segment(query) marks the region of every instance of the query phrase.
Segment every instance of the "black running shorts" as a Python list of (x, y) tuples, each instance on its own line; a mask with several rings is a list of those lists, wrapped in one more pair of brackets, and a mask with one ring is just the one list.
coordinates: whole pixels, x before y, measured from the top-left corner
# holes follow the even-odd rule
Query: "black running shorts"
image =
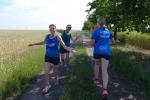
[(45, 56), (45, 62), (49, 62), (55, 65), (58, 65), (60, 61), (60, 58), (58, 57), (53, 57)]
[(100, 59), (103, 58), (107, 60), (110, 60), (110, 55), (98, 54), (94, 54), (94, 58), (96, 59)]

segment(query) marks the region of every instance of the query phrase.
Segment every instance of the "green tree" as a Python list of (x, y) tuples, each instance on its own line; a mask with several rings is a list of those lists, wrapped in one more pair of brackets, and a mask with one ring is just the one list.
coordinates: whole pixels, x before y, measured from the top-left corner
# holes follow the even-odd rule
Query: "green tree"
[[(105, 17), (107, 20), (107, 25), (115, 24), (113, 25), (115, 26), (111, 29), (114, 31), (115, 38), (116, 37), (117, 31), (126, 31), (128, 29), (130, 31), (134, 30), (144, 32), (150, 32), (150, 28), (148, 28), (150, 25), (150, 0), (93, 0), (93, 2), (87, 4), (91, 7), (87, 10), (88, 14), (87, 20), (86, 22), (95, 24), (96, 23), (96, 19), (101, 16)], [(88, 24), (84, 24), (84, 28), (86, 25)]]

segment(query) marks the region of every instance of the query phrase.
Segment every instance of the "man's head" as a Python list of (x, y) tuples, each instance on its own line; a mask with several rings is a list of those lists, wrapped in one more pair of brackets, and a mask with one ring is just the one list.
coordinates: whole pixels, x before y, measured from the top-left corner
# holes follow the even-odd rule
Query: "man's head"
[(97, 26), (104, 26), (106, 23), (106, 21), (104, 17), (101, 17), (97, 19)]
[(55, 33), (56, 29), (56, 26), (54, 24), (50, 24), (49, 26), (49, 30), (51, 33)]
[(69, 24), (66, 26), (66, 30), (69, 32), (70, 31), (72, 27), (71, 24)]

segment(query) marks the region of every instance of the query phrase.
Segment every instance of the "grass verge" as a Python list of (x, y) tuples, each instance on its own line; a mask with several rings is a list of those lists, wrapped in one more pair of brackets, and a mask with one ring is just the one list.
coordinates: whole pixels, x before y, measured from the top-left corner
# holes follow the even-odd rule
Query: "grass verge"
[(138, 88), (141, 88), (147, 95), (150, 94), (150, 77), (149, 79), (150, 75), (150, 56), (146, 55), (142, 53), (133, 51), (128, 48), (122, 47), (113, 47), (112, 50), (112, 55), (111, 55), (112, 57), (111, 66), (117, 70), (124, 76), (128, 78), (128, 79), (132, 81), (136, 84), (137, 84)]
[(3, 63), (1, 63), (0, 68), (0, 100), (6, 99), (6, 97), (19, 95), (21, 93), (25, 91), (29, 87), (29, 83), (32, 77), (34, 77), (38, 75), (41, 71), (43, 67), (43, 63), (44, 52), (44, 48), (38, 47), (34, 47), (36, 48), (31, 48), (27, 51), (25, 53), (21, 54), (14, 59), (7, 61)]

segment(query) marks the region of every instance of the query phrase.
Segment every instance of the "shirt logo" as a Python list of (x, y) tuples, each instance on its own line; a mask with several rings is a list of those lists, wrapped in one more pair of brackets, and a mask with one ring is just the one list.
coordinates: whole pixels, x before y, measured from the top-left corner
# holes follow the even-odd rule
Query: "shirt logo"
[(52, 44), (46, 44), (46, 46), (50, 47), (54, 47), (55, 45), (55, 43), (50, 43)]
[(100, 35), (101, 38), (109, 38), (110, 34), (109, 36), (109, 32), (105, 31), (103, 31)]

